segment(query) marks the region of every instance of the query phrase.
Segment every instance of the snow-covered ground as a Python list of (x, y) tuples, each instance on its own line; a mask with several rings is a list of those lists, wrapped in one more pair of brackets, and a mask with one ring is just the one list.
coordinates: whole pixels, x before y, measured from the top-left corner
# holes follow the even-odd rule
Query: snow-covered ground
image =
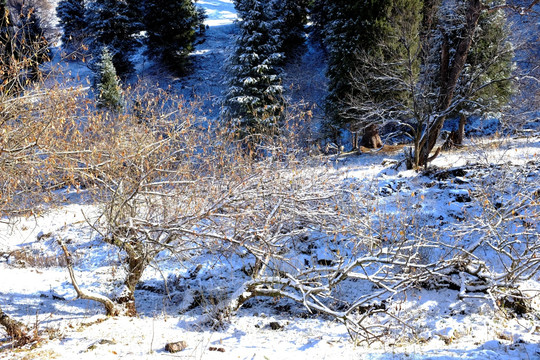
[[(459, 299), (459, 291), (418, 289), (409, 291), (392, 302), (392, 306), (406, 322), (401, 332), (390, 334), (383, 341), (369, 346), (353, 344), (342, 324), (324, 316), (311, 315), (299, 305), (283, 300), (252, 299), (245, 305), (223, 330), (212, 330), (199, 324), (201, 311), (212, 306), (210, 302), (195, 309), (185, 310), (186, 287), (173, 287), (171, 281), (187, 282), (189, 272), (198, 264), (204, 264), (196, 280), (190, 283), (204, 293), (224, 284), (237, 284), (243, 260), (234, 256), (224, 259), (204, 255), (181, 262), (162, 257), (158, 268), (147, 270), (137, 294), (139, 317), (105, 317), (101, 306), (85, 300), (77, 300), (66, 270), (62, 265), (62, 254), (56, 243), (57, 238), (63, 239), (74, 250), (75, 268), (80, 284), (87, 289), (107, 295), (123, 277), (116, 250), (100, 241), (84, 218), (92, 218), (98, 209), (93, 205), (77, 204), (75, 201), (44, 213), (0, 224), (0, 270), (2, 277), (0, 284), (0, 303), (4, 311), (32, 328), (37, 327), (44, 340), (31, 348), (12, 350), (7, 339), (0, 340), (0, 359), (89, 359), (94, 358), (157, 359), (172, 357), (206, 359), (306, 359), (314, 357), (324, 359), (540, 359), (540, 321), (532, 317), (507, 317), (488, 301), (479, 299)], [(456, 201), (456, 194), (470, 194), (475, 179), (465, 176), (457, 183), (441, 180), (434, 186), (432, 177), (414, 172), (393, 170), (391, 162), (402, 158), (400, 153), (375, 153), (332, 159), (319, 167), (335, 172), (337, 184), (343, 181), (356, 184), (358, 189), (375, 190), (381, 205), (389, 211), (395, 208), (397, 199), (417, 199), (408, 205), (420, 204), (424, 214), (432, 213), (442, 219), (437, 227), (442, 232), (452, 224), (457, 215), (475, 211), (472, 203)], [(440, 170), (468, 164), (539, 166), (540, 137), (531, 137), (526, 139), (485, 140), (483, 147), (476, 145), (463, 150), (444, 153), (436, 162)], [(164, 351), (165, 343), (184, 340), (188, 349), (173, 355)], [(536, 274), (524, 287), (538, 291), (540, 287), (540, 274)], [(168, 293), (164, 286), (164, 278), (170, 282)], [(536, 298), (536, 311), (540, 310), (540, 300)]]
[(232, 23), (237, 17), (236, 11), (234, 7), (234, 2), (231, 0), (198, 0), (198, 5), (204, 8), (208, 17), (206, 24), (211, 27), (223, 25), (228, 25)]
[[(152, 359), (175, 358), (206, 359), (452, 359), (540, 359), (540, 323), (538, 315), (508, 317), (490, 301), (472, 298), (460, 299), (458, 290), (416, 288), (397, 296), (389, 306), (403, 321), (402, 327), (370, 346), (353, 344), (344, 325), (326, 316), (308, 313), (303, 307), (290, 301), (256, 298), (248, 301), (222, 330), (212, 330), (199, 324), (201, 313), (213, 307), (211, 291), (233, 289), (246, 278), (240, 270), (244, 260), (236, 256), (218, 256), (204, 253), (181, 261), (163, 255), (155, 265), (147, 270), (136, 293), (139, 317), (105, 317), (103, 307), (94, 302), (76, 299), (57, 239), (62, 239), (74, 253), (76, 277), (83, 288), (109, 295), (122, 279), (124, 273), (117, 250), (101, 241), (86, 219), (93, 219), (99, 211), (98, 205), (85, 204), (76, 192), (65, 191), (67, 202), (46, 212), (18, 218), (0, 219), (0, 306), (6, 313), (39, 332), (40, 342), (18, 349), (12, 349), (11, 343), (0, 328), (0, 359)], [(534, 189), (540, 178), (540, 137), (531, 136), (523, 138), (469, 140), (468, 147), (441, 154), (434, 162), (435, 170), (425, 173), (395, 169), (394, 164), (402, 159), (402, 153), (381, 151), (369, 154), (329, 157), (314, 166), (331, 174), (337, 187), (345, 184), (379, 204), (380, 211), (399, 215), (399, 209), (405, 206), (431, 222), (432, 231), (444, 237), (461, 227), (464, 219), (480, 212), (479, 205), (470, 199), (485, 185), (487, 190), (496, 188), (497, 178), (529, 168), (525, 184)], [(208, 113), (218, 111), (215, 100), (222, 94), (225, 61), (232, 42), (235, 13), (232, 0), (199, 0), (199, 4), (207, 9), (209, 27), (204, 41), (196, 46), (193, 74), (183, 79), (164, 79), (190, 100), (201, 97)], [(323, 82), (316, 50), (310, 47), (308, 55), (298, 61), (305, 74), (290, 69), (290, 82), (302, 81), (295, 99), (319, 94)], [(537, 315), (540, 310), (540, 273), (520, 286), (536, 296), (533, 302)], [(472, 170), (451, 178), (436, 177), (437, 171), (469, 166)], [(165, 352), (165, 343), (185, 341), (188, 348), (176, 354)], [(145, 76), (161, 79), (151, 63), (139, 63), (139, 71)], [(200, 306), (189, 308), (195, 290), (204, 295)], [(194, 280), (189, 275), (199, 263), (203, 266)], [(342, 290), (361, 293), (365, 288), (350, 286)], [(81, 65), (85, 77), (89, 72)], [(77, 70), (74, 62), (70, 70)], [(435, 252), (426, 256), (437, 257)]]

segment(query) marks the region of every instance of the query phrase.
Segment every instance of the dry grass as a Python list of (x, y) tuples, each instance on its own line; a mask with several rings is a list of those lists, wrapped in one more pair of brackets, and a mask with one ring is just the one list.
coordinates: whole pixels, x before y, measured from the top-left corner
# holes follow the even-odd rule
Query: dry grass
[(407, 145), (403, 144), (400, 144), (398, 145), (383, 145), (383, 147), (376, 149), (371, 149), (361, 146), (359, 150), (359, 153), (365, 154), (376, 153), (394, 153), (402, 151), (405, 146)]
[(46, 255), (25, 249), (19, 249), (13, 251), (9, 253), (7, 259), (10, 264), (19, 267), (47, 268), (54, 267), (66, 267), (66, 262), (64, 257), (53, 255)]

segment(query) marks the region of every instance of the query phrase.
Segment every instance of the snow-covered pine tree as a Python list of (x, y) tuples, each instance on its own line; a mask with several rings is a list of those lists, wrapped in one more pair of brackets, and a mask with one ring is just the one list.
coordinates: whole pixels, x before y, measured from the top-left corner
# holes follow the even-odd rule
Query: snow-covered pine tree
[(89, 43), (90, 51), (97, 59), (103, 46), (107, 46), (112, 55), (112, 60), (118, 74), (123, 78), (127, 77), (135, 68), (129, 57), (134, 53), (139, 42), (135, 35), (141, 30), (142, 26), (137, 15), (137, 5), (135, 0), (93, 0), (87, 4), (85, 17), (87, 25), (85, 32), (90, 36)]
[(263, 0), (236, 0), (235, 4), (239, 18), (238, 24), (239, 30), (234, 51), (229, 61), (230, 75), (229, 87), (225, 97), (223, 115), (232, 123), (238, 138), (245, 140), (251, 144), (258, 144), (262, 137), (276, 134), (284, 108), (281, 80), (279, 65), (282, 61), (280, 24), (275, 13), (272, 2)]
[(62, 34), (61, 39), (64, 47), (68, 47), (72, 46), (78, 47), (86, 36), (84, 31), (87, 25), (85, 17), (85, 0), (62, 0), (58, 3), (57, 10), (57, 16), (59, 20), (59, 23), (62, 28)]
[[(416, 76), (413, 71), (416, 65), (406, 64), (411, 52), (415, 52), (418, 47), (418, 35), (421, 18), (422, 0), (375, 0), (367, 2), (360, 2), (353, 0), (337, 0), (320, 5), (325, 23), (324, 38), (329, 54), (329, 62), (327, 74), (329, 81), (329, 94), (327, 98), (327, 108), (328, 122), (325, 127), (333, 134), (343, 128), (350, 128), (355, 131), (360, 131), (376, 121), (357, 109), (350, 106), (350, 101), (362, 102), (364, 97), (373, 103), (381, 103), (389, 99), (393, 101), (407, 101), (408, 94), (397, 86), (396, 81), (401, 83), (404, 77)], [(374, 64), (392, 64), (393, 77), (381, 76), (374, 71)]]
[(98, 108), (105, 108), (114, 111), (120, 111), (123, 107), (124, 102), (120, 83), (112, 60), (112, 56), (107, 47), (103, 47), (98, 65), (98, 70), (94, 82), (94, 86), (96, 93), (96, 104)]
[(192, 51), (197, 29), (201, 26), (203, 18), (192, 0), (147, 0), (144, 6), (144, 24), (147, 34), (147, 45), (149, 55), (159, 59), (172, 70), (179, 73), (183, 73), (187, 64), (188, 54)]
[(314, 0), (310, 2), (309, 11), (309, 18), (311, 23), (312, 23), (310, 36), (312, 36), (323, 45), (325, 44), (326, 32), (329, 21), (329, 8), (327, 0)]

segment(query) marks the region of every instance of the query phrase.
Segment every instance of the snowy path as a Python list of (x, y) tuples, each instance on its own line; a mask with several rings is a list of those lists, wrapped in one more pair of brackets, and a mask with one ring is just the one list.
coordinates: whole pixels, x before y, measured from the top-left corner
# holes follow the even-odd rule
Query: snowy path
[(226, 71), (225, 67), (233, 42), (234, 33), (236, 28), (234, 24), (225, 24), (207, 27), (205, 36), (196, 47), (194, 52), (191, 54), (193, 66), (192, 73), (183, 78), (178, 80), (176, 86), (184, 95), (188, 99), (200, 98), (206, 102), (209, 100), (215, 102), (222, 95), (226, 78)]
[[(172, 85), (188, 102), (193, 101), (200, 103), (201, 107), (199, 114), (208, 118), (215, 118), (219, 113), (220, 99), (223, 94), (227, 77), (226, 63), (234, 42), (236, 13), (232, 0), (204, 0), (198, 2), (198, 5), (206, 9), (207, 18), (205, 22), (207, 28), (205, 34), (196, 43), (194, 52), (191, 54), (192, 66), (187, 76), (170, 79)], [(162, 75), (152, 70), (153, 76), (162, 77)]]

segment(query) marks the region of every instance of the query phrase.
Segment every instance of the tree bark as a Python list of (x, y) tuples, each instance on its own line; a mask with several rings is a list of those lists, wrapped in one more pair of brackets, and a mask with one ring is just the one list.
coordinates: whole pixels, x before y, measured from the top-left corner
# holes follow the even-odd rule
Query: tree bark
[(361, 141), (360, 146), (371, 149), (378, 148), (382, 147), (383, 145), (382, 141), (380, 137), (379, 130), (378, 126), (376, 124), (372, 124), (370, 125), (364, 129), (364, 133)]
[(448, 150), (453, 148), (459, 146), (463, 145), (464, 131), (467, 119), (466, 115), (460, 114), (459, 124), (458, 125), (458, 129), (454, 130), (449, 133), (448, 137), (442, 146), (442, 150)]
[(125, 282), (125, 289), (120, 297), (114, 300), (125, 308), (125, 315), (133, 317), (137, 314), (135, 299), (135, 294), (134, 294), (136, 286), (139, 282), (148, 263), (142, 243), (135, 243), (126, 248), (128, 256), (128, 273)]
[(16, 340), (18, 347), (26, 344), (32, 339), (28, 334), (28, 330), (24, 324), (15, 320), (10, 317), (0, 308), (0, 324), (4, 327), (6, 331), (8, 336), (15, 340)]
[(467, 118), (465, 114), (460, 114), (460, 118), (458, 128), (454, 142), (455, 145), (462, 145), (463, 143), (465, 128)]
[(438, 117), (428, 128), (420, 143), (419, 148), (415, 150), (420, 152), (419, 160), (418, 166), (424, 166), (428, 164), (429, 155), (435, 146), (441, 130), (446, 119), (446, 112), (452, 103), (459, 78), (465, 66), (472, 41), (480, 16), (485, 7), (480, 0), (467, 0), (466, 19), (463, 35), (458, 42), (452, 62), (450, 60), (450, 51), (447, 37), (443, 33), (443, 44), (441, 54), (441, 62), (440, 73), (441, 89), (437, 109)]

